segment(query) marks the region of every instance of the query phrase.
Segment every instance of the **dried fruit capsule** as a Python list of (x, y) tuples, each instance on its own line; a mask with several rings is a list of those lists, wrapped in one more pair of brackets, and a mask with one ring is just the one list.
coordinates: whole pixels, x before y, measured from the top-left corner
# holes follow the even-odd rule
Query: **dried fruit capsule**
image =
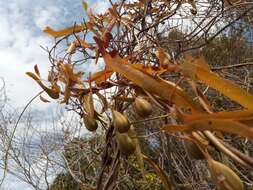
[(114, 110), (112, 111), (113, 117), (113, 123), (114, 127), (119, 131), (117, 132), (124, 133), (128, 131), (130, 127), (130, 123), (127, 117), (120, 113), (120, 112)]
[(129, 155), (133, 153), (134, 153), (134, 152), (136, 148), (136, 146), (132, 139), (129, 137), (127, 133), (118, 133), (117, 131), (116, 136), (117, 142), (121, 153), (125, 155)]
[(203, 160), (205, 158), (203, 154), (199, 148), (196, 144), (190, 141), (185, 141), (184, 143), (187, 151), (189, 155), (192, 159), (201, 160)]
[(84, 123), (86, 128), (87, 128), (87, 130), (91, 131), (95, 131), (96, 130), (98, 126), (97, 121), (93, 118), (87, 115), (84, 115), (83, 118)]
[(135, 102), (134, 103), (135, 109), (138, 115), (142, 116), (140, 117), (145, 117), (149, 116), (152, 112), (152, 107), (150, 103), (146, 100), (140, 97), (136, 97), (138, 98), (135, 98)]
[(232, 170), (227, 166), (221, 163), (211, 159), (208, 159), (208, 162), (210, 169), (211, 174), (214, 181), (216, 185), (218, 190), (243, 190), (244, 188), (243, 184), (241, 180), (233, 170)]

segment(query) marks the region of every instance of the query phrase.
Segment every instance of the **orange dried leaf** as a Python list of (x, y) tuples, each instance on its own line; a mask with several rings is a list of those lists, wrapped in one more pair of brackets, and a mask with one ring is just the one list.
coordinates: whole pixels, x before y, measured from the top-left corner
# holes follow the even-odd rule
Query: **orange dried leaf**
[(45, 86), (37, 76), (31, 72), (26, 72), (26, 74), (35, 80), (41, 87), (50, 97), (54, 99), (58, 99), (59, 97), (59, 93), (60, 93), (59, 89), (56, 89), (52, 88), (52, 89)]
[(239, 86), (226, 79), (222, 78), (215, 73), (210, 70), (207, 69), (207, 66), (202, 66), (207, 64), (202, 57), (201, 59), (196, 59), (194, 60), (190, 59), (186, 59), (186, 61), (181, 67), (181, 68), (184, 73), (188, 73), (191, 78), (199, 80), (203, 82), (213, 88), (217, 90), (232, 100), (237, 102), (246, 108), (253, 110), (253, 95), (250, 94)]
[(118, 55), (111, 57), (110, 54), (106, 53), (103, 56), (105, 63), (108, 67), (116, 72), (120, 73), (122, 75), (147, 91), (151, 93), (153, 93), (159, 96), (164, 99), (169, 100), (176, 104), (177, 106), (192, 110), (193, 111), (197, 112), (199, 108), (192, 102), (185, 92), (176, 87), (177, 86), (172, 84), (174, 83), (165, 82), (164, 80), (155, 78), (152, 76), (139, 70), (132, 67), (128, 62), (128, 60), (122, 58)]
[(114, 17), (116, 19), (120, 18), (119, 17), (119, 15), (116, 8), (117, 8), (117, 5), (115, 4), (111, 7), (113, 8), (109, 8), (108, 10), (112, 17)]
[(187, 132), (187, 133), (195, 131), (203, 131), (207, 130), (214, 131), (220, 131), (234, 134), (253, 139), (253, 128), (236, 121), (228, 119), (201, 119), (199, 120), (193, 121), (188, 123), (184, 125), (166, 125), (161, 129), (164, 131), (169, 133), (182, 132)]
[(182, 119), (186, 122), (190, 122), (195, 120), (204, 119), (231, 119), (239, 121), (248, 120), (252, 120), (253, 118), (253, 111), (249, 110), (238, 110), (236, 111), (225, 111), (213, 113), (206, 114), (202, 113), (200, 113), (192, 115), (183, 115), (183, 117)]
[(47, 26), (43, 31), (44, 32), (56, 38), (58, 37), (70, 35), (74, 33), (77, 33), (85, 30), (86, 29), (86, 25), (84, 24), (80, 25), (76, 25), (72, 27), (67, 28), (57, 31), (56, 31), (51, 28)]
[(137, 64), (131, 64), (131, 66), (137, 69), (142, 70), (142, 71), (147, 73), (151, 75), (158, 75), (156, 74), (160, 75), (166, 71), (167, 70), (160, 67), (158, 68), (159, 67), (144, 66), (146, 65), (135, 63)]
[(109, 70), (106, 69), (106, 70), (99, 71), (91, 75), (90, 81), (92, 82), (95, 81), (97, 85), (99, 85), (103, 82), (105, 82), (109, 77), (110, 79), (110, 77), (113, 73), (113, 71)]
[(61, 81), (67, 84), (68, 85), (72, 86), (76, 83), (82, 83), (81, 79), (81, 75), (82, 77), (83, 73), (76, 73), (75, 74), (74, 69), (72, 64), (62, 63), (64, 62), (59, 62), (58, 64), (60, 75), (61, 73), (60, 77)]

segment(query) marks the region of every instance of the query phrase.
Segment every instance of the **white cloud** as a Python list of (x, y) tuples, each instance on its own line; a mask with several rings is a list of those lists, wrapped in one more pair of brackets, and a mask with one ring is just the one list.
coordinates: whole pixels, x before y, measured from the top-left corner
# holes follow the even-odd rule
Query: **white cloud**
[[(50, 47), (53, 43), (53, 39), (43, 34), (42, 30), (45, 26), (49, 25), (57, 28), (67, 26), (76, 21), (81, 20), (82, 15), (77, 13), (82, 11), (81, 1), (77, 0), (75, 1), (67, 0), (63, 2), (59, 0), (53, 1), (45, 1), (40, 0), (36, 1), (30, 0), (24, 0), (20, 1), (16, 0), (11, 0), (6, 3), (0, 0), (0, 21), (1, 25), (0, 36), (0, 77), (3, 77), (6, 83), (7, 94), (10, 99), (13, 106), (24, 106), (29, 100), (33, 96), (41, 90), (34, 81), (25, 75), (25, 71), (32, 71), (34, 64), (38, 65), (42, 73), (46, 77), (49, 66), (48, 56), (46, 52), (40, 48), (40, 45)], [(37, 101), (35, 104), (45, 107), (46, 104), (37, 104), (41, 101)]]
[[(42, 29), (47, 25), (57, 29), (71, 25), (75, 22), (82, 22), (84, 15), (81, 4), (81, 0), (35, 0), (9, 0), (8, 2), (0, 0), (0, 77), (4, 78), (6, 85), (7, 96), (10, 98), (10, 104), (15, 107), (23, 107), (31, 98), (33, 96), (41, 90), (35, 82), (27, 76), (25, 74), (26, 71), (32, 71), (35, 64), (39, 66), (42, 76), (46, 77), (49, 66), (48, 55), (40, 47), (39, 45), (51, 47), (53, 43), (53, 39), (43, 33)], [(28, 187), (12, 177), (9, 177), (5, 184), (7, 188), (12, 189), (19, 189), (24, 190), (29, 189)], [(104, 1), (97, 1), (95, 8), (96, 13), (105, 11), (109, 4)], [(42, 103), (38, 100), (33, 103), (33, 107), (41, 109), (44, 109), (53, 104)], [(101, 63), (97, 65), (89, 65), (88, 70), (91, 71), (102, 67)], [(89, 5), (93, 8), (94, 1), (90, 1)]]
[(92, 4), (92, 8), (91, 6), (93, 12), (99, 14), (99, 13), (103, 13), (108, 9), (110, 5), (109, 1), (101, 0), (100, 1), (96, 1), (95, 4), (93, 1), (89, 1), (92, 2), (89, 4)]
[(44, 28), (45, 26), (49, 26), (54, 23), (57, 23), (57, 21), (60, 17), (61, 19), (61, 10), (59, 8), (55, 7), (48, 7), (48, 9), (45, 9), (41, 10), (38, 6), (35, 10), (34, 16), (35, 18), (35, 24), (40, 28)]

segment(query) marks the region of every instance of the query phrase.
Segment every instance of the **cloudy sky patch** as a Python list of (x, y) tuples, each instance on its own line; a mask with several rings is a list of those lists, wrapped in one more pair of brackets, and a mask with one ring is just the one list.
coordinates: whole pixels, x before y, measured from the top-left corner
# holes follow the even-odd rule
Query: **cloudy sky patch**
[[(25, 74), (26, 71), (32, 71), (34, 65), (37, 64), (41, 71), (42, 75), (47, 76), (47, 71), (50, 65), (48, 60), (47, 53), (39, 46), (48, 47), (52, 47), (54, 40), (42, 32), (42, 29), (46, 26), (50, 26), (57, 30), (83, 21), (85, 14), (82, 7), (82, 0), (39, 0), (35, 1), (31, 0), (9, 0), (8, 2), (4, 1), (0, 1), (0, 21), (1, 25), (0, 36), (0, 77), (3, 77), (6, 83), (7, 94), (13, 106), (24, 106), (32, 96), (39, 92), (40, 88), (29, 78)], [(109, 5), (107, 2), (99, 1), (89, 1), (90, 8), (94, 8), (94, 12), (104, 12)], [(33, 104), (36, 105), (46, 107), (38, 101)]]
[[(14, 107), (22, 107), (36, 94), (41, 90), (35, 82), (24, 74), (28, 71), (33, 71), (33, 67), (36, 63), (39, 66), (42, 76), (46, 77), (49, 66), (48, 55), (40, 46), (47, 47), (51, 47), (55, 41), (50, 37), (43, 33), (42, 30), (45, 26), (50, 26), (55, 29), (63, 28), (83, 21), (85, 14), (82, 7), (82, 0), (13, 0), (5, 1), (1, 0), (0, 5), (0, 77), (4, 78), (7, 95), (9, 99), (9, 103)], [(16, 189), (25, 190), (31, 188), (12, 177), (10, 175), (4, 186), (11, 190)], [(89, 0), (88, 4), (93, 8), (94, 12), (104, 12), (109, 5), (109, 2)], [(53, 104), (48, 104), (42, 103), (39, 99), (32, 104), (38, 109), (47, 109)], [(89, 66), (86, 68), (90, 71), (101, 68), (100, 64), (96, 66)]]

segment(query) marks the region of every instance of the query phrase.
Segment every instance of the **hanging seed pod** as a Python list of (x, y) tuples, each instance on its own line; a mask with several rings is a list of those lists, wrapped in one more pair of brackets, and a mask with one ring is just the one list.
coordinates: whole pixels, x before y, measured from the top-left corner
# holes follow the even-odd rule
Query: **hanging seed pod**
[(87, 130), (91, 131), (95, 131), (96, 130), (98, 126), (97, 122), (94, 118), (87, 115), (84, 115), (83, 118), (84, 123), (86, 128), (87, 128)]
[(152, 112), (152, 107), (150, 103), (146, 100), (140, 97), (136, 97), (138, 98), (135, 98), (135, 102), (134, 103), (135, 109), (138, 115), (142, 117), (146, 117), (150, 115)]
[(187, 151), (189, 155), (192, 159), (201, 160), (205, 159), (204, 155), (203, 154), (199, 148), (196, 144), (190, 141), (185, 141), (184, 143)]
[(120, 113), (120, 112), (114, 110), (112, 111), (113, 117), (113, 124), (115, 128), (116, 128), (118, 132), (123, 133), (127, 132), (128, 131), (130, 127), (130, 123), (127, 117)]
[(132, 139), (129, 137), (127, 133), (118, 133), (117, 131), (116, 136), (117, 142), (121, 153), (128, 156), (128, 155), (133, 154), (136, 148), (136, 146)]
[(244, 188), (243, 184), (241, 180), (234, 171), (227, 166), (210, 158), (209, 157), (208, 162), (209, 166), (212, 177), (218, 190), (243, 190)]

